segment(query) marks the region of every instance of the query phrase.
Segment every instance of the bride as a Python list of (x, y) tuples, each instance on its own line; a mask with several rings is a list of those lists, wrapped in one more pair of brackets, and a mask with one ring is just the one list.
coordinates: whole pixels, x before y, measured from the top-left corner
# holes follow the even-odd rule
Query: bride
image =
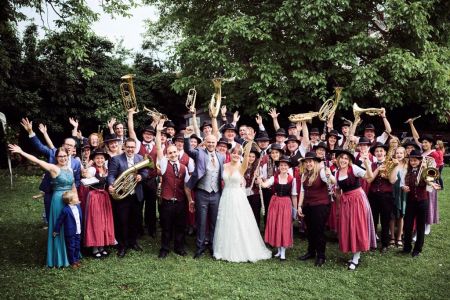
[(267, 259), (271, 258), (271, 251), (267, 249), (259, 231), (256, 221), (249, 203), (242, 183), (244, 179), (243, 176), (247, 168), (249, 156), (252, 144), (250, 141), (244, 148), (245, 152), (242, 164), (240, 163), (242, 152), (242, 147), (238, 144), (231, 150), (231, 162), (225, 164), (223, 173), (224, 187), (219, 205), (213, 244), (214, 258), (234, 262), (255, 262), (259, 260)]

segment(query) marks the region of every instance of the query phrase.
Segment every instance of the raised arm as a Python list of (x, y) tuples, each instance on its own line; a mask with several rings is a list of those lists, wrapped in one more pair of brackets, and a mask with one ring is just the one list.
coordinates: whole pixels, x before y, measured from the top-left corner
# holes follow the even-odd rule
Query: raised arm
[(127, 122), (129, 137), (134, 139), (137, 140), (137, 137), (134, 128), (134, 114), (136, 113), (135, 108), (131, 108), (127, 111), (128, 113), (128, 118)]
[(114, 134), (114, 129), (113, 127), (116, 122), (116, 119), (117, 118), (113, 117), (111, 119), (107, 121), (107, 125), (109, 129), (109, 133), (111, 134)]
[(191, 113), (192, 115), (192, 124), (194, 131), (195, 134), (199, 137), (201, 136), (200, 129), (199, 129), (196, 117), (196, 110), (195, 107)]
[(259, 114), (257, 114), (255, 118), (255, 120), (258, 125), (259, 132), (265, 131), (265, 125), (264, 127), (262, 116)]
[(235, 111), (233, 115), (233, 119), (232, 123), (235, 128), (237, 126), (237, 122), (240, 120), (240, 116), (238, 111)]
[(43, 135), (48, 147), (51, 148), (55, 148), (54, 144), (53, 143), (48, 134), (46, 125), (42, 124), (39, 124), (39, 129)]
[(21, 124), (28, 133), (31, 140), (30, 140), (33, 145), (41, 154), (46, 156), (49, 160), (54, 154), (55, 150), (55, 148), (50, 148), (44, 145), (37, 137), (33, 131), (32, 126), (32, 121), (29, 121), (28, 118), (23, 118), (21, 122)]
[[(301, 145), (306, 149), (308, 149), (309, 145), (310, 145), (309, 132), (306, 122), (307, 121), (303, 121), (302, 120), (301, 125), (303, 137), (301, 139)], [(298, 128), (298, 124), (297, 122), (297, 126)], [(300, 132), (299, 129), (298, 132)]]
[(161, 131), (165, 128), (163, 127), (164, 123), (164, 119), (161, 119), (157, 125), (156, 128), (156, 134), (155, 141), (157, 152), (157, 156), (158, 160), (161, 160), (164, 156), (163, 150), (161, 146)]
[(72, 137), (77, 137), (78, 135), (78, 128), (79, 124), (78, 120), (70, 117), (69, 119), (69, 123), (73, 126), (72, 133)]
[(56, 165), (48, 163), (44, 161), (39, 159), (32, 155), (25, 152), (17, 145), (9, 144), (8, 147), (11, 152), (19, 154), (27, 159), (32, 162), (37, 164), (43, 169), (49, 172), (53, 178), (57, 176), (59, 171), (59, 169)]
[(419, 137), (420, 137), (418, 132), (415, 127), (413, 123), (413, 120), (412, 119), (408, 119), (407, 122), (410, 126), (412, 135), (414, 140), (417, 143), (415, 144), (419, 144)]
[(269, 114), (272, 118), (273, 122), (273, 124), (275, 131), (279, 129), (280, 127), (279, 123), (278, 122), (278, 117), (279, 113), (277, 113), (276, 108), (272, 108), (269, 110)]
[(392, 131), (392, 129), (388, 120), (386, 116), (386, 112), (385, 108), (382, 108), (382, 111), (380, 115), (382, 117), (385, 128), (385, 130), (389, 135)]
[(248, 167), (249, 155), (253, 144), (253, 140), (249, 140), (247, 144), (246, 144), (244, 148), (244, 152), (243, 161), (240, 168), (240, 172), (242, 176), (244, 175)]

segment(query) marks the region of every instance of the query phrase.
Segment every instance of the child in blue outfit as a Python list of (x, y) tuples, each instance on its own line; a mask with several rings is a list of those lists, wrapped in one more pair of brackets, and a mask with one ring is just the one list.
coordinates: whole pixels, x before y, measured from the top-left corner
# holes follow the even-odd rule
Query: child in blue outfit
[(70, 264), (73, 269), (76, 269), (80, 267), (80, 246), (81, 228), (82, 214), (80, 204), (78, 197), (76, 193), (72, 191), (68, 191), (63, 193), (63, 201), (66, 205), (61, 212), (57, 220), (55, 228), (54, 227), (53, 237), (55, 237), (59, 234), (61, 225), (64, 225), (64, 229), (65, 241), (68, 259)]

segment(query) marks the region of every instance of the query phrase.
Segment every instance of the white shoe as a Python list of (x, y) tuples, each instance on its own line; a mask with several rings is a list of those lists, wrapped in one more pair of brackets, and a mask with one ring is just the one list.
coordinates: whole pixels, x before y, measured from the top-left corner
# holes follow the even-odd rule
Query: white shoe
[(429, 235), (431, 231), (431, 225), (430, 224), (426, 224), (425, 229), (425, 235)]

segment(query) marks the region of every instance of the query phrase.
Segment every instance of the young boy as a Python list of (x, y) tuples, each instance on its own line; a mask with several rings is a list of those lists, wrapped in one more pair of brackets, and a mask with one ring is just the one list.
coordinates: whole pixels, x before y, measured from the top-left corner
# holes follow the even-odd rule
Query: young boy
[(63, 193), (63, 201), (66, 205), (61, 212), (57, 220), (55, 228), (54, 227), (53, 237), (55, 237), (59, 234), (61, 225), (64, 225), (64, 231), (65, 241), (68, 259), (70, 264), (73, 269), (76, 269), (80, 267), (80, 246), (81, 224), (82, 216), (80, 204), (76, 192), (71, 191), (67, 191)]

